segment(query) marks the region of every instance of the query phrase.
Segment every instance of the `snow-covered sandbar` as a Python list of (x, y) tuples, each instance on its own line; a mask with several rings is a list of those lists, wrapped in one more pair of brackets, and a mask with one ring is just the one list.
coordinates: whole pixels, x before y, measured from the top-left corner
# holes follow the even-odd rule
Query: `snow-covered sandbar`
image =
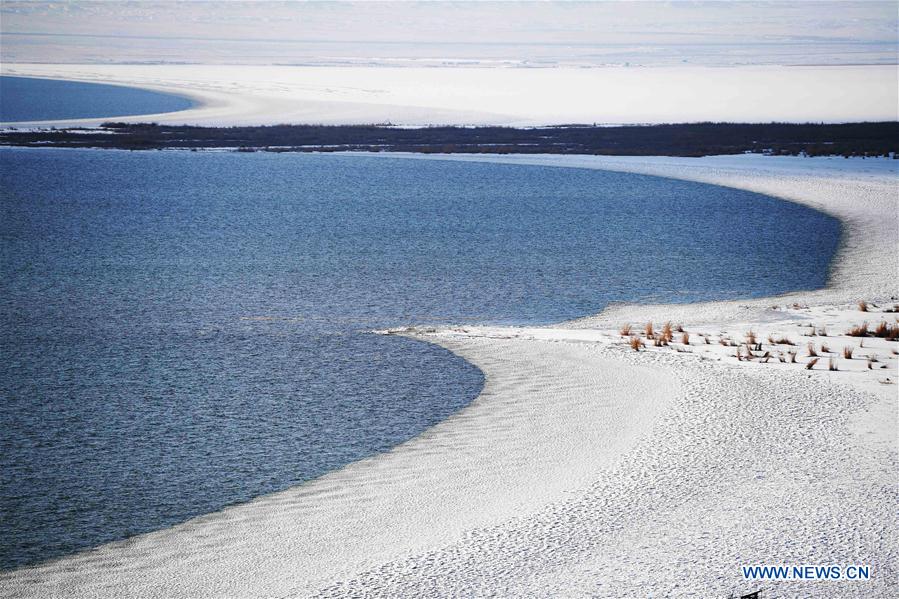
[[(479, 366), (488, 378), (483, 393), (468, 408), (403, 445), (295, 488), (159, 531), (45, 564), (0, 575), (3, 596), (132, 596), (136, 597), (365, 595), (380, 596), (738, 596), (764, 587), (770, 596), (891, 597), (897, 577), (897, 441), (896, 387), (898, 342), (845, 335), (853, 325), (896, 324), (897, 313), (883, 311), (899, 303), (897, 163), (892, 161), (761, 157), (649, 158), (510, 156), (489, 159), (520, 163), (619, 170), (707, 182), (765, 193), (818, 208), (840, 218), (845, 230), (827, 289), (763, 299), (670, 306), (613, 306), (597, 316), (552, 327), (457, 327), (393, 331), (443, 345)], [(871, 580), (855, 582), (754, 582), (743, 579), (739, 567), (756, 564), (863, 564), (871, 567)], [(643, 331), (650, 319), (659, 331), (667, 320), (682, 327), (666, 347), (654, 347)], [(735, 357), (746, 335), (751, 331), (761, 345), (751, 360)], [(734, 230), (734, 250), (766, 239), (747, 239)], [(809, 370), (808, 342), (821, 357)], [(630, 338), (643, 339), (648, 347), (634, 352)]]

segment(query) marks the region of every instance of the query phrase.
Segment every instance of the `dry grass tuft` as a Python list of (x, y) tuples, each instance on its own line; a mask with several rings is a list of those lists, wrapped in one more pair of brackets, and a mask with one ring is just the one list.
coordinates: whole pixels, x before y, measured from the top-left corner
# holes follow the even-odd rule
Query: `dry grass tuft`
[(866, 312), (868, 311), (868, 305), (866, 301), (863, 300), (858, 302), (858, 307), (859, 311)]
[(666, 344), (673, 340), (673, 332), (672, 327), (670, 322), (666, 322), (663, 327), (662, 332), (662, 336)]
[(806, 365), (806, 370), (812, 370), (815, 365), (818, 361), (818, 358), (813, 358), (813, 359), (809, 361)]
[(756, 335), (754, 331), (750, 330), (745, 335), (747, 344), (754, 346), (757, 344), (757, 340)]
[(782, 345), (794, 346), (796, 344), (789, 339), (790, 338), (785, 337), (774, 338), (773, 344)]
[(636, 336), (631, 336), (629, 344), (634, 351), (638, 351), (645, 346), (644, 342), (640, 338)]
[(818, 329), (818, 333), (816, 333), (820, 336), (826, 337), (827, 335), (827, 331), (825, 327), (820, 327), (822, 328)]
[(688, 332), (684, 331), (682, 331), (682, 335), (681, 342), (684, 345), (690, 345), (690, 337)]
[(845, 334), (849, 336), (860, 337), (865, 337), (869, 334), (867, 322), (864, 322), (860, 325), (854, 326)]
[(788, 355), (790, 359), (790, 363), (796, 363), (797, 353), (796, 351), (790, 351), (789, 350)]
[(632, 328), (630, 324), (626, 324), (621, 327), (621, 328), (619, 332), (622, 337), (627, 337), (631, 336), (631, 330)]
[(815, 347), (814, 343), (810, 342), (809, 342), (807, 346), (807, 350), (809, 358), (810, 357), (815, 357), (818, 355), (815, 349)]
[(875, 337), (883, 338), (892, 341), (899, 339), (899, 324), (895, 325), (891, 325), (885, 321), (881, 321), (877, 326), (873, 333)]
[(852, 346), (845, 346), (843, 349), (842, 354), (845, 359), (852, 359), (853, 353), (854, 350)]
[(877, 361), (876, 358), (872, 357), (869, 356), (867, 360), (867, 369), (869, 370), (873, 370), (873, 363)]
[(680, 323), (676, 325), (675, 329), (676, 331), (681, 333), (685, 332), (682, 324)]
[(821, 352), (824, 353), (830, 353), (829, 347), (825, 344), (822, 343), (821, 348)]
[(830, 358), (829, 361), (828, 366), (828, 370), (831, 371), (837, 371), (838, 369), (836, 365), (836, 362), (834, 358)]
[(644, 332), (646, 337), (649, 339), (654, 337), (654, 330), (652, 321), (649, 321), (645, 326)]

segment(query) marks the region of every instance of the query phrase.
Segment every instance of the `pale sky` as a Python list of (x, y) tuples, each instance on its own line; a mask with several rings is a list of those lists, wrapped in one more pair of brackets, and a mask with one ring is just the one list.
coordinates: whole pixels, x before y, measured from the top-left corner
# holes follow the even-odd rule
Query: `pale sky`
[(895, 0), (875, 2), (794, 1), (784, 2), (566, 2), (559, 3), (465, 2), (163, 2), (21, 2), (4, 0), (0, 5), (1, 59), (8, 63), (167, 63), (339, 65), (344, 64), (425, 65), (476, 64), (480, 66), (599, 66), (628, 64), (632, 66), (776, 64), (896, 64), (899, 3)]

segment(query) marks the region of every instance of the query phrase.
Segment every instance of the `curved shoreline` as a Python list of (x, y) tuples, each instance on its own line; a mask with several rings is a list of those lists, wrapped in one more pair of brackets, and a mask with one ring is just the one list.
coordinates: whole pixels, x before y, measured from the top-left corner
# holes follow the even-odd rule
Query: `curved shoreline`
[[(231, 126), (264, 124), (271, 125), (282, 123), (279, 115), (290, 114), (292, 122), (305, 122), (318, 123), (317, 115), (336, 107), (338, 115), (326, 121), (335, 124), (350, 121), (361, 124), (392, 121), (388, 115), (398, 110), (425, 123), (433, 120), (462, 123), (495, 121), (506, 123), (510, 119), (505, 115), (453, 109), (437, 109), (420, 106), (402, 106), (328, 98), (324, 99), (300, 99), (278, 93), (263, 95), (225, 88), (221, 82), (208, 82), (204, 84), (190, 79), (182, 81), (162, 80), (155, 82), (153, 78), (109, 74), (90, 68), (97, 65), (14, 65), (7, 65), (4, 75), (122, 86), (142, 89), (187, 97), (197, 104), (186, 110), (176, 112), (99, 118), (11, 122), (2, 125), (13, 126), (97, 127), (111, 119), (121, 122), (138, 123), (150, 121), (176, 125)], [(379, 114), (372, 118), (357, 115)], [(83, 66), (85, 70), (79, 71), (78, 66)]]
[[(0, 574), (2, 594), (103, 596), (108, 593), (145, 596), (311, 594), (330, 587), (331, 592), (470, 594), (599, 594), (672, 593), (672, 580), (690, 580), (678, 593), (741, 591), (735, 560), (832, 558), (869, 560), (882, 574), (867, 596), (887, 595), (895, 555), (895, 517), (886, 514), (896, 462), (894, 407), (887, 387), (881, 392), (847, 371), (845, 382), (818, 370), (811, 379), (803, 372), (748, 367), (669, 352), (630, 352), (608, 328), (654, 316), (711, 325), (777, 324), (806, 317), (800, 309), (771, 311), (770, 299), (661, 306), (615, 306), (599, 315), (553, 327), (447, 327), (434, 332), (406, 331), (410, 335), (443, 345), (482, 369), (488, 382), (484, 392), (467, 408), (408, 443), (304, 485), (174, 527), (31, 568)], [(830, 210), (847, 224), (830, 283), (824, 290), (784, 295), (776, 300), (823, 307), (898, 294), (895, 289), (896, 171), (877, 163), (872, 174), (850, 169), (817, 172), (809, 161), (803, 170), (772, 173), (761, 157), (689, 159), (608, 159), (593, 157), (510, 157), (495, 160), (544, 164), (675, 173), (708, 183), (710, 178)], [(841, 526), (855, 529), (854, 537), (831, 549), (815, 536), (832, 516), (837, 518), (837, 539), (845, 539)], [(870, 435), (872, 421), (892, 419), (893, 440)], [(810, 526), (791, 526), (794, 548), (784, 548), (782, 529), (797, 518)], [(756, 514), (751, 520), (727, 521), (728, 510)], [(810, 595), (828, 592), (828, 584), (801, 588)], [(685, 555), (691, 559), (690, 574), (677, 566)], [(807, 397), (815, 398), (815, 412), (802, 408)]]
[[(865, 206), (867, 189), (857, 189), (867, 181), (872, 193), (884, 193), (894, 182), (885, 182), (882, 177), (899, 175), (899, 161), (871, 159), (866, 163), (861, 159), (779, 157), (756, 155), (712, 156), (703, 158), (657, 157), (523, 155), (493, 156), (448, 154), (430, 155), (395, 153), (355, 153), (348, 154), (427, 160), (474, 161), (526, 165), (608, 170), (704, 183), (759, 193), (812, 208), (837, 218), (845, 228), (825, 286), (817, 290), (791, 292), (773, 297), (784, 299), (810, 297), (820, 302), (845, 303), (859, 301), (858, 293), (879, 298), (896, 294), (899, 288), (891, 279), (899, 270), (899, 257), (894, 256), (859, 271), (859, 253), (879, 255), (895, 241), (893, 234), (899, 226), (899, 217), (883, 210), (885, 206)], [(768, 298), (658, 305), (668, 308), (756, 303), (763, 305), (771, 304)], [(839, 190), (833, 190), (834, 197), (821, 200), (810, 186), (825, 184), (855, 187), (840, 198)], [(817, 174), (818, 169), (824, 169), (825, 178), (810, 182), (793, 180), (798, 172), (790, 167), (804, 169), (804, 175)], [(573, 323), (598, 318), (617, 309), (608, 307), (599, 314), (569, 321)], [(621, 308), (632, 310), (644, 305), (626, 304)], [(759, 176), (764, 171), (768, 179)], [(897, 225), (891, 232), (890, 224)], [(858, 170), (869, 165), (868, 170)]]
[(100, 81), (88, 78), (77, 78), (57, 76), (23, 75), (11, 73), (1, 73), (5, 77), (11, 77), (80, 83), (136, 89), (182, 98), (191, 101), (191, 106), (182, 110), (159, 113), (151, 113), (63, 119), (52, 119), (17, 121), (0, 121), (0, 127), (34, 128), (46, 126), (63, 127), (99, 127), (102, 123), (120, 120), (124, 122), (147, 122), (185, 113), (204, 111), (208, 110), (215, 105), (215, 100), (210, 98), (208, 94), (188, 88), (180, 89), (169, 86), (156, 86), (149, 84), (136, 84), (114, 81)]

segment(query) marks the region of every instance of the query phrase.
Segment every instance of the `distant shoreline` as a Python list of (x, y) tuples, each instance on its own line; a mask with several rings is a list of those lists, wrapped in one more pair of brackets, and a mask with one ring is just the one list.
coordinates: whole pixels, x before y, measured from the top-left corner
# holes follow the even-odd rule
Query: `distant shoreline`
[[(240, 65), (202, 64), (41, 64), (8, 62), (0, 70), (4, 75), (118, 84), (188, 96), (202, 102), (202, 106), (153, 118), (131, 117), (118, 119), (132, 123), (154, 121), (168, 125), (193, 125), (219, 127), (307, 123), (329, 125), (360, 125), (382, 123), (422, 127), (435, 125), (528, 127), (567, 123), (600, 123), (609, 125), (714, 122), (818, 122), (827, 123), (896, 120), (896, 67), (885, 64), (850, 66), (758, 66), (707, 67), (691, 65), (661, 67), (523, 68), (312, 66), (261, 65), (250, 69)], [(77, 121), (45, 121), (43, 126), (97, 126), (109, 118)]]
[(141, 112), (134, 114), (109, 115), (73, 117), (60, 119), (36, 119), (13, 121), (0, 121), (0, 127), (14, 126), (19, 127), (33, 127), (52, 126), (64, 128), (68, 126), (74, 127), (86, 123), (98, 123), (110, 119), (142, 119), (153, 120), (175, 114), (203, 109), (207, 106), (208, 101), (204, 95), (188, 89), (179, 90), (166, 86), (160, 86), (124, 83), (115, 81), (94, 81), (89, 79), (48, 77), (41, 76), (0, 73), (0, 78), (7, 79), (30, 79), (51, 82), (79, 84), (101, 87), (110, 87), (147, 92), (180, 99), (189, 102), (187, 106), (181, 109), (162, 112)]

